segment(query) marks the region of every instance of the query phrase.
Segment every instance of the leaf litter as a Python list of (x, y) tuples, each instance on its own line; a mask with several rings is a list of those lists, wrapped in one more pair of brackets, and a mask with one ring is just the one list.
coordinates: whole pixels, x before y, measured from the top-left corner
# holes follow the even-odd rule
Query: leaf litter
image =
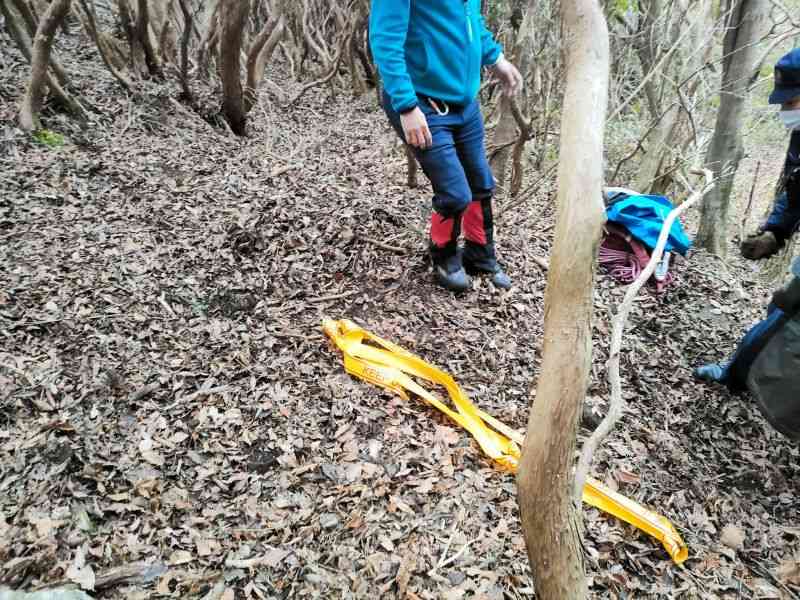
[[(516, 287), (504, 294), (482, 281), (460, 298), (434, 287), (422, 240), (430, 191), (406, 189), (403, 155), (371, 96), (355, 100), (316, 89), (291, 113), (265, 94), (245, 140), (226, 136), (163, 101), (164, 90), (149, 82), (138, 97), (125, 100), (105, 73), (92, 77), (92, 62), (67, 47), (73, 79), (102, 115), (83, 133), (56, 113), (44, 112), (48, 128), (64, 133), (67, 143), (55, 150), (31, 143), (12, 125), (22, 69), (2, 70), (0, 117), (4, 134), (0, 206), (0, 582), (17, 590), (72, 583), (104, 598), (285, 598), (289, 597), (526, 598), (534, 595), (518, 520), (515, 481), (486, 461), (468, 436), (418, 402), (408, 403), (347, 377), (320, 329), (322, 316), (347, 317), (453, 374), (476, 404), (510, 425), (524, 430), (533, 386), (539, 373), (545, 275), (530, 257), (546, 257), (551, 241), (553, 190), (547, 187), (497, 225), (500, 251)], [(690, 369), (699, 362), (720, 359), (761, 311), (768, 294), (751, 269), (731, 258), (731, 282), (720, 281), (716, 259), (697, 251), (678, 267), (679, 284), (660, 297), (642, 296), (632, 317), (622, 356), (626, 411), (622, 422), (595, 458), (595, 477), (671, 518), (690, 547), (690, 560), (679, 570), (650, 538), (591, 509), (585, 509), (587, 564), (592, 594), (599, 598), (642, 597), (778, 598), (798, 596), (798, 449), (768, 427), (748, 401), (691, 381)], [(588, 415), (605, 411), (609, 314), (623, 290), (600, 276), (596, 297), (595, 349)], [(389, 252), (369, 239), (403, 250)]]

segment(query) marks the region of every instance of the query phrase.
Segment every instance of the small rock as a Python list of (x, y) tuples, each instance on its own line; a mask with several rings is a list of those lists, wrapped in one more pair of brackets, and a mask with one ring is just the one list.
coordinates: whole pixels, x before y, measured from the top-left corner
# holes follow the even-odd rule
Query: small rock
[(331, 529), (339, 526), (340, 522), (339, 518), (336, 514), (332, 513), (322, 513), (320, 516), (320, 524), (323, 528), (327, 529)]
[(464, 582), (466, 578), (465, 574), (461, 571), (452, 571), (447, 574), (447, 578), (451, 585), (455, 586), (459, 585)]
[(721, 533), (721, 543), (726, 546), (737, 551), (743, 547), (745, 539), (745, 532), (739, 527), (732, 524), (728, 524), (723, 529)]

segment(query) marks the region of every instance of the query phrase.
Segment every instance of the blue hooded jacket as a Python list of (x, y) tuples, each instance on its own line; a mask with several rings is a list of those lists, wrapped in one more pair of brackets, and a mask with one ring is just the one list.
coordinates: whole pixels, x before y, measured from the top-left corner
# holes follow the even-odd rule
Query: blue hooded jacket
[(394, 111), (404, 112), (418, 105), (417, 93), (458, 106), (468, 105), (476, 96), (479, 88), (481, 67), (494, 64), (501, 54), (501, 47), (486, 28), (480, 9), (480, 0), (372, 0), (371, 7), (369, 36), (373, 56)]

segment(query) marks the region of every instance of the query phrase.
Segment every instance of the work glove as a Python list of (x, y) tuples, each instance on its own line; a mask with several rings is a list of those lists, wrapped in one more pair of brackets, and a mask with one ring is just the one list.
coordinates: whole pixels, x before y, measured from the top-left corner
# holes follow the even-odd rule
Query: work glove
[(773, 232), (769, 231), (764, 231), (749, 236), (743, 241), (740, 248), (742, 256), (747, 259), (754, 260), (758, 260), (769, 257), (776, 253), (779, 248), (779, 244)]

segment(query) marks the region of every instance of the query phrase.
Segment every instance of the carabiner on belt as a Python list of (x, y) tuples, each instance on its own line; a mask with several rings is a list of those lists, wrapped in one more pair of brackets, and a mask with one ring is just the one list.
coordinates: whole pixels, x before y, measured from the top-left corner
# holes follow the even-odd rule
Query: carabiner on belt
[(438, 105), (436, 100), (431, 98), (427, 98), (429, 104), (435, 111), (439, 116), (445, 116), (449, 114), (450, 107), (448, 106), (446, 102), (442, 101), (438, 101), (444, 106), (444, 110), (441, 110)]

